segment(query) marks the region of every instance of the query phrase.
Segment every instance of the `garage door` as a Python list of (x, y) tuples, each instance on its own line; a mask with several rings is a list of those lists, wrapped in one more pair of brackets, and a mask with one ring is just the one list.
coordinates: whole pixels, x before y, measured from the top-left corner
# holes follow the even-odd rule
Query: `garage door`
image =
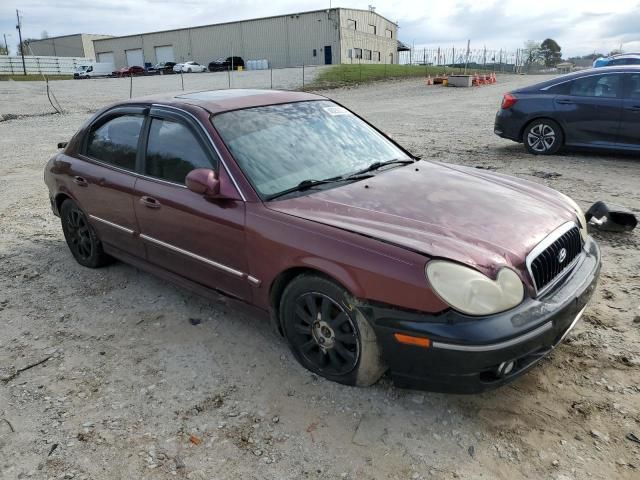
[(158, 63), (174, 62), (174, 54), (172, 44), (167, 46), (161, 46), (155, 47), (156, 61)]
[(97, 62), (102, 62), (107, 63), (114, 64), (114, 56), (113, 52), (104, 52), (100, 53), (97, 53)]
[(128, 66), (144, 66), (144, 62), (143, 53), (142, 49), (134, 49), (125, 51), (126, 55), (127, 63)]

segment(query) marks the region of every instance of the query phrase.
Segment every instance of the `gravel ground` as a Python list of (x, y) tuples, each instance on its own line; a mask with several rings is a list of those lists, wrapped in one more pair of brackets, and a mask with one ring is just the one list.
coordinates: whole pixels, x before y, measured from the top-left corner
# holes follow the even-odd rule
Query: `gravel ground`
[[(41, 171), (57, 142), (66, 140), (96, 107), (121, 97), (126, 79), (55, 83), (59, 100), (68, 95), (71, 114), (16, 118), (0, 123), (0, 390), (0, 478), (157, 479), (177, 477), (191, 479), (336, 479), (614, 479), (639, 479), (640, 445), (625, 438), (631, 432), (640, 437), (640, 229), (630, 234), (598, 234), (604, 262), (599, 289), (584, 318), (565, 343), (535, 369), (506, 387), (477, 396), (457, 396), (395, 389), (386, 377), (370, 389), (350, 388), (316, 378), (297, 364), (283, 341), (273, 335), (264, 319), (254, 318), (222, 299), (211, 303), (121, 263), (96, 271), (75, 264), (64, 242), (58, 219), (50, 213)], [(637, 157), (573, 152), (546, 158), (527, 156), (521, 146), (492, 135), (493, 117), (503, 91), (538, 80), (530, 77), (500, 77), (498, 84), (471, 89), (427, 87), (417, 80), (382, 83), (323, 92), (371, 120), (414, 152), (428, 158), (486, 168), (540, 182), (573, 196), (584, 208), (598, 199), (620, 203), (640, 212), (640, 171)], [(1, 85), (2, 113), (38, 115), (38, 85)], [(143, 93), (150, 93), (162, 79), (142, 79)]]

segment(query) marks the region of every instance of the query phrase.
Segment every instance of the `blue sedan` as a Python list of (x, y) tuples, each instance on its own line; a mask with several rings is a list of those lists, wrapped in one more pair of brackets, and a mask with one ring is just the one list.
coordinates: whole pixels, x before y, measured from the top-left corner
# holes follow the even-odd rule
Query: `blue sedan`
[(562, 76), (505, 94), (495, 120), (494, 132), (501, 137), (523, 143), (528, 152), (538, 155), (556, 154), (563, 146), (634, 151), (640, 152), (640, 66), (619, 66), (586, 70)]

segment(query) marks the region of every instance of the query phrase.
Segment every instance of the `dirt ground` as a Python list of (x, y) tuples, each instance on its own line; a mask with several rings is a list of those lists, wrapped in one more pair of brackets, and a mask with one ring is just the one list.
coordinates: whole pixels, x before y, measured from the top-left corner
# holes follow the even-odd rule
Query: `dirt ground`
[[(640, 479), (640, 446), (626, 437), (640, 434), (640, 229), (630, 234), (597, 234), (603, 253), (603, 270), (598, 291), (580, 324), (561, 347), (529, 373), (507, 386), (479, 396), (457, 396), (396, 389), (386, 377), (371, 388), (349, 388), (315, 377), (296, 363), (283, 340), (272, 334), (267, 323), (237, 310), (223, 300), (208, 302), (122, 263), (98, 270), (84, 269), (74, 262), (64, 242), (58, 219), (51, 214), (41, 171), (58, 141), (67, 140), (94, 109), (121, 96), (104, 82), (99, 100), (78, 94), (67, 115), (31, 116), (0, 121), (0, 478), (69, 479), (382, 479)], [(583, 208), (598, 200), (621, 203), (640, 213), (640, 158), (632, 156), (571, 152), (545, 158), (526, 155), (521, 146), (493, 135), (493, 118), (503, 92), (540, 79), (536, 77), (501, 77), (498, 84), (466, 90), (424, 86), (419, 80), (397, 81), (323, 92), (368, 118), (423, 158), (473, 165), (541, 182), (574, 197)], [(37, 114), (40, 97), (4, 83), (0, 85), (0, 103), (4, 112)], [(71, 96), (79, 81), (55, 84), (60, 97)]]

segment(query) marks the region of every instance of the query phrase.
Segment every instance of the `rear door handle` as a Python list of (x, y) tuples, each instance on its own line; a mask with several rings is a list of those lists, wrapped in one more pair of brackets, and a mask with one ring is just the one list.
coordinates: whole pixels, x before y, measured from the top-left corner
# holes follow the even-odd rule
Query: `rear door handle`
[(564, 99), (559, 99), (555, 101), (557, 102), (555, 103), (562, 104), (573, 104), (573, 101)]
[(634, 106), (626, 107), (626, 110), (637, 112), (640, 112), (640, 105), (632, 105)]
[(140, 199), (140, 203), (149, 208), (154, 208), (156, 209), (161, 207), (161, 205), (159, 201), (152, 197), (146, 196), (142, 196)]
[(80, 176), (76, 176), (73, 178), (73, 182), (82, 187), (87, 187), (88, 185), (88, 184), (87, 180)]

